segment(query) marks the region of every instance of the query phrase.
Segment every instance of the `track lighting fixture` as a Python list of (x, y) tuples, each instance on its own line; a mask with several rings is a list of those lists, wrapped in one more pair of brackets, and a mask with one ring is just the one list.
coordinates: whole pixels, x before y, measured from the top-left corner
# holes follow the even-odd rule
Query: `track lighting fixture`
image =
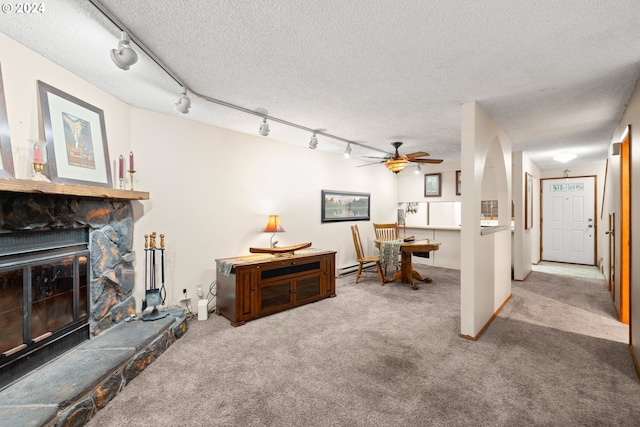
[(175, 103), (174, 108), (176, 110), (184, 114), (188, 113), (191, 106), (191, 101), (189, 97), (188, 97), (186, 93), (187, 89), (183, 87), (183, 91), (180, 96), (179, 100)]
[[(130, 44), (132, 40), (138, 49), (145, 53), (147, 57), (151, 59), (171, 78), (180, 86), (185, 89), (175, 106), (176, 110), (186, 114), (189, 110), (191, 102), (186, 93), (187, 83), (171, 69), (129, 29), (98, 0), (88, 0), (91, 4), (121, 31), (121, 39), (118, 44), (118, 48), (111, 51), (111, 59), (119, 68), (126, 70), (137, 62), (138, 56)], [(318, 132), (324, 137), (348, 143), (345, 155), (349, 157), (351, 150), (350, 143), (366, 149), (380, 152), (389, 156), (387, 151), (358, 142), (348, 140), (332, 134), (327, 133), (325, 129), (313, 129), (269, 115), (265, 109), (257, 109), (253, 110), (222, 100), (208, 96), (189, 89), (192, 94), (205, 101), (246, 113), (262, 117), (263, 121), (259, 129), (259, 134), (265, 136), (269, 135), (269, 126), (267, 122), (267, 117), (272, 121), (307, 132), (314, 133)], [(313, 136), (309, 144), (310, 148), (316, 148), (317, 136)]]
[(316, 149), (318, 145), (318, 139), (316, 136), (316, 132), (314, 132), (310, 140), (309, 144), (309, 148), (312, 149)]
[(420, 164), (418, 164), (416, 170), (413, 172), (417, 175), (421, 173), (421, 168)]
[(128, 36), (126, 32), (122, 31), (121, 34), (121, 39), (118, 44), (118, 49), (111, 49), (111, 58), (117, 67), (123, 70), (129, 70), (130, 66), (136, 63), (138, 59), (136, 52), (130, 47), (130, 41)]
[(352, 148), (351, 150), (350, 142), (349, 144), (348, 142), (347, 147), (344, 153), (344, 157), (346, 158), (350, 158), (351, 156)]
[(267, 121), (266, 116), (263, 120), (263, 121), (259, 128), (259, 134), (263, 136), (268, 136), (270, 131), (268, 122)]

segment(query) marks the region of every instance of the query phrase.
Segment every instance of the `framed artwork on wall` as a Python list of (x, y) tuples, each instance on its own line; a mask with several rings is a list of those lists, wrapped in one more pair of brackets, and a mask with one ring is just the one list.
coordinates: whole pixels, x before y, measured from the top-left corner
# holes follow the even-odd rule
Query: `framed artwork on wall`
[(322, 197), (321, 204), (321, 222), (354, 221), (370, 220), (370, 193), (345, 192), (341, 191), (321, 190)]
[(533, 228), (533, 177), (527, 172), (525, 172), (525, 229), (529, 229)]
[(45, 138), (47, 142), (47, 156), (51, 182), (112, 187), (112, 180), (103, 110), (38, 80), (38, 88)]
[(458, 170), (456, 172), (456, 195), (461, 195), (461, 172), (462, 171)]
[(436, 173), (434, 174), (424, 174), (424, 197), (437, 197), (441, 196), (441, 173)]
[(4, 86), (0, 67), (0, 179), (14, 179), (14, 171), (13, 158), (10, 138), (8, 118), (4, 90)]

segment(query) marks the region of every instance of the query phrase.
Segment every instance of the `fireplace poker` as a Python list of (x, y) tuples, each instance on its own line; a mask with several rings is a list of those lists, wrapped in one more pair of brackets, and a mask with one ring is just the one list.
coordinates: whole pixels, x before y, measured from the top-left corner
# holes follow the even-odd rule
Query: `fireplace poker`
[(162, 305), (164, 305), (166, 296), (165, 282), (164, 271), (164, 251), (165, 249), (164, 234), (160, 234), (160, 240), (161, 262), (161, 289)]

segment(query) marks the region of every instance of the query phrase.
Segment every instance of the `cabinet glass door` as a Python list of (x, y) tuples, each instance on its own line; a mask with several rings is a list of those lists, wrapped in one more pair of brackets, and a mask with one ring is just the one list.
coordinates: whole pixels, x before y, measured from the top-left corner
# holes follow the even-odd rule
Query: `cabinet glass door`
[(296, 288), (295, 296), (296, 294), (296, 304), (304, 303), (306, 299), (307, 300), (312, 300), (320, 298), (321, 294), (321, 284), (320, 275), (316, 274), (316, 275), (304, 277), (305, 278), (296, 279), (295, 290)]
[(260, 314), (264, 314), (270, 312), (280, 310), (288, 306), (292, 305), (291, 280), (285, 280), (281, 281), (277, 281), (272, 283), (263, 283), (260, 287), (259, 304), (260, 302)]

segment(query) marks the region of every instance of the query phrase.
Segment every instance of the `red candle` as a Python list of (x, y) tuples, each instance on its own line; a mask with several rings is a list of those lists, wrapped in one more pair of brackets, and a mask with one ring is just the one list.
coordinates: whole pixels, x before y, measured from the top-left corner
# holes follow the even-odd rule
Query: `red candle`
[(129, 155), (129, 170), (131, 171), (135, 171), (134, 166), (134, 156), (132, 150)]
[(35, 143), (34, 146), (34, 155), (33, 159), (34, 163), (38, 163), (41, 164), (42, 162), (42, 155), (41, 150), (38, 143)]
[(119, 178), (122, 179), (123, 179), (124, 173), (124, 160), (122, 155), (120, 155), (119, 160)]

